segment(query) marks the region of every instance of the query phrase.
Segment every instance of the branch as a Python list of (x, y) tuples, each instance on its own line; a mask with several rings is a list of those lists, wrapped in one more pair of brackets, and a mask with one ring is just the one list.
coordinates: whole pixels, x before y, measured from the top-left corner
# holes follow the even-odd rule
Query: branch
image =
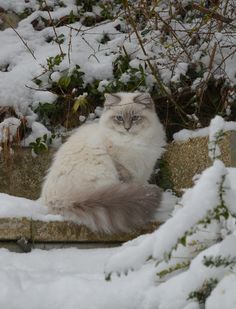
[(205, 15), (209, 15), (213, 17), (213, 18), (229, 24), (229, 23), (233, 22), (233, 19), (226, 17), (218, 13), (206, 8), (199, 5), (195, 3), (193, 3), (188, 6), (188, 7), (192, 9), (198, 10), (199, 11)]

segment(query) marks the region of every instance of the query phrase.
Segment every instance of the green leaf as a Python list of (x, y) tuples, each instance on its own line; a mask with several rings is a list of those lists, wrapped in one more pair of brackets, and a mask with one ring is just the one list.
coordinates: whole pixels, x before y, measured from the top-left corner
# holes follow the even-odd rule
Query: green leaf
[(77, 112), (78, 109), (88, 104), (88, 101), (86, 97), (85, 96), (81, 96), (77, 99), (76, 99), (75, 103), (74, 101), (73, 110), (75, 112)]
[(184, 246), (186, 246), (186, 238), (187, 238), (185, 234), (182, 238), (180, 238), (179, 242)]
[(62, 89), (66, 90), (70, 84), (71, 80), (71, 77), (69, 76), (63, 76), (59, 79), (58, 84)]

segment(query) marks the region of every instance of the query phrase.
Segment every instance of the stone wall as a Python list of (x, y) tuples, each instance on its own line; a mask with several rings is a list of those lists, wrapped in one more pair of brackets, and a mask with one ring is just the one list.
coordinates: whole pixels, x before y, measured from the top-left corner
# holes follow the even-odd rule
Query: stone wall
[[(141, 234), (154, 231), (158, 226), (158, 223), (150, 224), (146, 229), (133, 232), (129, 234), (115, 235), (106, 235), (97, 233), (93, 233), (83, 226), (79, 226), (70, 222), (49, 222), (35, 221), (24, 218), (0, 218), (0, 246), (10, 247), (14, 244), (14, 250), (17, 251), (15, 245), (19, 239), (28, 239), (31, 245), (44, 244), (48, 244), (52, 247), (59, 243), (60, 245), (68, 244), (72, 245), (85, 244), (87, 248), (92, 242), (96, 246), (106, 246), (110, 244), (114, 245), (131, 239)], [(32, 199), (38, 199), (43, 178), (52, 160), (53, 151), (42, 154), (35, 158), (31, 154), (31, 150), (23, 148), (15, 149), (15, 154), (7, 158), (7, 160), (0, 159), (0, 192), (6, 193), (17, 196), (21, 196)], [(164, 157), (167, 164), (171, 180), (176, 191), (181, 193), (181, 189), (191, 187), (193, 183), (192, 179), (194, 175), (201, 173), (204, 169), (211, 165), (211, 161), (208, 156), (208, 137), (200, 137), (184, 142), (174, 142), (168, 145)], [(220, 143), (221, 157), (226, 166), (236, 166), (236, 132), (228, 132)], [(23, 245), (23, 251), (30, 249), (25, 250)]]
[[(209, 140), (208, 137), (201, 137), (197, 138), (191, 139), (185, 142), (173, 142), (167, 146), (167, 150), (164, 155), (164, 160), (166, 161), (167, 165), (170, 175), (170, 179), (173, 184), (174, 190), (180, 193), (182, 189), (188, 188), (193, 185), (193, 177), (200, 173), (212, 164), (212, 162), (208, 155), (208, 144)], [(220, 159), (224, 162), (227, 167), (232, 166), (236, 166), (236, 131), (231, 132), (227, 132), (224, 137), (219, 143), (221, 154)]]

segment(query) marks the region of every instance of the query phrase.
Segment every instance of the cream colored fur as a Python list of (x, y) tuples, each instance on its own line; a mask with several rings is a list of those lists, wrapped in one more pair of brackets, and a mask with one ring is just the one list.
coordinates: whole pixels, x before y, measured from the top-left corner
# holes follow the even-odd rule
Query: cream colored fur
[[(119, 102), (110, 102), (108, 97), (105, 103), (105, 109), (98, 123), (86, 124), (80, 127), (60, 148), (56, 154), (52, 165), (46, 177), (42, 190), (42, 201), (49, 209), (55, 213), (62, 213), (66, 217), (78, 223), (85, 224), (94, 230), (99, 229), (109, 231), (108, 221), (104, 219), (104, 208), (96, 218), (102, 226), (104, 220), (104, 227), (98, 228), (93, 219), (86, 218), (86, 210), (83, 209), (83, 215), (79, 216), (67, 211), (71, 206), (87, 200), (94, 192), (104, 190), (109, 191), (109, 187), (115, 186), (122, 183), (130, 183), (139, 185), (143, 185), (147, 184), (157, 159), (162, 154), (165, 143), (165, 134), (162, 125), (157, 117), (152, 104), (149, 107), (143, 99), (144, 104), (134, 103), (134, 99), (139, 93), (119, 93), (114, 95), (121, 99)], [(141, 123), (133, 125), (128, 132), (123, 126), (112, 121), (114, 113), (121, 113), (125, 108), (128, 113), (132, 110), (142, 115), (143, 120)]]

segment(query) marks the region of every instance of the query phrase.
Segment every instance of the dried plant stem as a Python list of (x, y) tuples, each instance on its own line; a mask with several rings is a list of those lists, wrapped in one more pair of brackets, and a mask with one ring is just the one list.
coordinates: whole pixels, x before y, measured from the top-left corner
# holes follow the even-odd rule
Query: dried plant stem
[(211, 76), (212, 76), (212, 72), (213, 64), (215, 58), (217, 47), (217, 43), (215, 43), (212, 50), (210, 57), (210, 60), (208, 68), (209, 71), (205, 81), (204, 80), (204, 84), (201, 89), (200, 96), (199, 94), (200, 99), (198, 107), (198, 109), (200, 109), (203, 99), (204, 93), (207, 88), (208, 82)]
[(161, 18), (160, 14), (159, 14), (155, 12), (157, 16), (157, 17), (166, 27), (171, 33), (181, 47), (184, 52), (186, 55), (189, 61), (191, 62), (192, 59), (190, 54), (188, 52), (185, 46), (178, 37), (175, 32), (169, 24), (162, 18)]
[(49, 16), (50, 21), (52, 26), (53, 31), (55, 35), (56, 39), (55, 41), (57, 42), (60, 52), (61, 56), (64, 56), (64, 53), (63, 53), (59, 38), (57, 34), (53, 19), (52, 18), (50, 11), (48, 8), (48, 6), (46, 0), (43, 1), (43, 2), (45, 5), (47, 12)]
[(6, 22), (9, 26), (16, 34), (19, 38), (30, 53), (34, 59), (35, 60), (37, 61), (36, 56), (35, 58), (34, 52), (33, 52), (25, 41), (20, 34), (16, 30), (9, 21), (6, 21)]
[[(123, 0), (124, 6), (127, 13), (127, 17), (131, 25), (139, 43), (140, 47), (142, 51), (145, 56), (149, 56), (148, 55), (146, 51), (141, 38), (137, 29), (134, 19), (133, 19), (129, 4), (127, 0)], [(150, 60), (150, 59), (147, 58), (145, 61), (146, 61), (159, 87), (162, 94), (163, 95), (167, 97), (172, 103), (176, 104), (174, 100), (167, 90), (166, 89), (158, 75), (159, 75), (156, 68), (153, 65)]]
[(233, 22), (233, 19), (226, 17), (216, 12), (206, 8), (202, 6), (195, 3), (189, 4), (190, 8), (197, 10), (206, 15), (210, 15), (213, 18), (222, 22), (229, 23)]

